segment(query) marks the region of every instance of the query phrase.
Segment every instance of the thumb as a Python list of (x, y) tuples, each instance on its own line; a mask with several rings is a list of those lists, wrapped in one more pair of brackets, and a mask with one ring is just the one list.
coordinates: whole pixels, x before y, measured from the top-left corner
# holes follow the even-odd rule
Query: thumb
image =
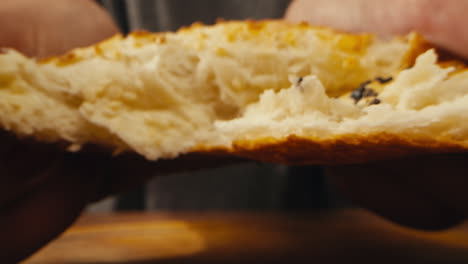
[(93, 44), (113, 35), (118, 33), (118, 29), (109, 14), (103, 9), (98, 6), (94, 1), (88, 0), (45, 0), (41, 1), (31, 0), (2, 0), (0, 8), (0, 47), (14, 48), (29, 56), (43, 57), (56, 55), (64, 53), (73, 48), (85, 46)]
[(400, 35), (415, 31), (421, 34), (428, 40), (435, 44), (448, 50), (468, 58), (468, 30), (464, 25), (467, 20), (464, 10), (468, 9), (468, 2), (455, 0), (394, 0), (390, 2), (382, 0), (296, 0), (290, 6), (286, 13), (286, 19), (293, 22), (305, 21), (315, 25), (331, 27), (340, 30), (355, 32), (367, 32), (385, 36)]

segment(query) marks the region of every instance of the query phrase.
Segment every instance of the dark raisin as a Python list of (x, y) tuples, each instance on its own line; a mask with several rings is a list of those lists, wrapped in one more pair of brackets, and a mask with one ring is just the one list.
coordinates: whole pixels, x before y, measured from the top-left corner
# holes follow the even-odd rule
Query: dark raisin
[(355, 101), (356, 104), (361, 98), (362, 100), (363, 92), (361, 89), (357, 89), (355, 90), (351, 93), (351, 99), (352, 97)]
[(372, 80), (368, 80), (360, 84), (360, 88), (364, 88), (371, 83), (372, 83)]
[(298, 87), (301, 92), (304, 92), (304, 87), (302, 86), (303, 78), (304, 77), (299, 77), (296, 83), (296, 87)]
[(381, 102), (381, 100), (377, 98), (374, 98), (373, 100), (369, 102), (369, 105), (374, 105), (382, 103)]
[(373, 90), (372, 88), (368, 88), (367, 90), (366, 88), (362, 95), (362, 97), (367, 97), (378, 96), (378, 93)]
[(355, 101), (355, 103), (362, 99), (363, 95), (366, 90), (366, 86), (372, 82), (373, 81), (369, 80), (360, 85), (359, 88), (356, 89), (352, 91), (351, 96)]
[(393, 77), (389, 76), (391, 77), (385, 78), (381, 77), (377, 77), (376, 79), (379, 83), (384, 84), (389, 82), (393, 80)]

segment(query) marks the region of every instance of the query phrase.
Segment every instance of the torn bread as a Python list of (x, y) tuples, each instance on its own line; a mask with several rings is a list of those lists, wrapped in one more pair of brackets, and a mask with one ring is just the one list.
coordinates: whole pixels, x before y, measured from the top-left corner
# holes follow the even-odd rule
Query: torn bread
[(210, 26), (194, 25), (174, 33), (133, 33), (126, 37), (116, 36), (94, 46), (74, 50), (63, 56), (37, 61), (12, 50), (0, 55), (0, 126), (21, 136), (31, 136), (46, 142), (68, 142), (70, 151), (78, 151), (84, 144), (96, 144), (114, 149), (116, 153), (129, 151), (138, 153), (150, 160), (173, 158), (183, 154), (195, 152), (230, 154), (262, 161), (290, 164), (342, 164), (428, 153), (462, 152), (468, 150), (468, 72), (456, 63), (443, 64), (439, 62), (437, 53), (416, 34), (390, 40), (382, 40), (368, 34), (354, 35), (302, 24), (295, 25), (280, 21), (229, 21)]

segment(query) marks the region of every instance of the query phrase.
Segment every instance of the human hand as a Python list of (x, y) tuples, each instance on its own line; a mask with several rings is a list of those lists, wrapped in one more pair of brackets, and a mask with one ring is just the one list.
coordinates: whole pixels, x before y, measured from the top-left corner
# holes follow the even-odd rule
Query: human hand
[(468, 36), (465, 24), (467, 20), (465, 12), (468, 7), (468, 1), (450, 0), (394, 0), (390, 2), (385, 0), (294, 0), (286, 12), (286, 20), (296, 22), (305, 21), (315, 25), (321, 25), (351, 32), (365, 32), (374, 33), (381, 36), (389, 36), (400, 35), (415, 31), (421, 34), (432, 43), (462, 56), (468, 59)]
[(357, 204), (371, 210), (375, 213), (400, 224), (420, 229), (436, 230), (450, 227), (465, 219), (468, 212), (468, 198), (466, 191), (468, 184), (468, 154), (448, 154), (442, 155), (424, 156), (352, 165), (329, 167), (325, 168), (326, 175), (334, 186)]
[(119, 30), (108, 13), (91, 0), (82, 0), (78, 1), (68, 0), (44, 0), (40, 1), (28, 0), (2, 0), (0, 4), (0, 47), (8, 47), (16, 49), (28, 56), (40, 57), (44, 57), (62, 54), (74, 48), (90, 45), (116, 34)]
[[(1, 131), (0, 139), (0, 235), (0, 263), (14, 263), (30, 254), (66, 229), (76, 218), (87, 203), (121, 187), (118, 182), (119, 176), (129, 172), (130, 162), (134, 165), (131, 173), (138, 175), (146, 175), (142, 171), (150, 168), (142, 159), (118, 157), (115, 162), (87, 155), (65, 154), (56, 148), (35, 143), (20, 141), (13, 136)], [(78, 1), (74, 0), (1, 0), (0, 8), (0, 47), (14, 48), (29, 56), (42, 57), (60, 54), (77, 47), (89, 45), (116, 34), (118, 30), (110, 16), (93, 1), (85, 0)], [(115, 177), (114, 186), (104, 183), (108, 177)]]
[[(438, 229), (448, 227), (457, 223), (465, 218), (468, 212), (468, 196), (465, 191), (468, 186), (468, 157), (465, 153), (456, 155), (441, 155), (376, 162), (369, 164), (329, 167), (325, 170), (327, 175), (337, 187), (359, 205), (363, 206), (382, 216), (401, 224), (424, 229)], [(468, 2), (455, 0), (396, 0), (392, 1), (376, 0), (295, 0), (289, 9), (285, 18), (293, 22), (306, 21), (316, 25), (323, 25), (350, 32), (370, 32), (383, 36), (400, 35), (414, 31), (418, 32), (431, 42), (468, 59), (468, 30), (465, 26), (466, 16), (464, 10), (468, 9)]]
[[(114, 157), (104, 151), (86, 149), (78, 153), (67, 153), (57, 145), (45, 144), (26, 139), (19, 140), (13, 135), (0, 130), (0, 263), (15, 263), (31, 254), (64, 231), (79, 215), (88, 203), (112, 194), (120, 193), (138, 186), (151, 177), (189, 170), (217, 167), (236, 161), (230, 158), (212, 156), (188, 155), (175, 160), (167, 160), (151, 162), (135, 154), (124, 154)], [(60, 54), (77, 47), (90, 45), (118, 33), (118, 29), (108, 14), (91, 0), (1, 0), (0, 8), (0, 47), (14, 48), (29, 56), (44, 57)]]
[(98, 152), (66, 153), (55, 146), (24, 140), (19, 141), (16, 137), (5, 132), (0, 132), (0, 190), (0, 263), (15, 263), (33, 253), (68, 228), (79, 215), (88, 203), (101, 199), (109, 195), (124, 192), (138, 186), (151, 177), (178, 172), (221, 166), (237, 160), (222, 157), (194, 155), (182, 157), (176, 160), (164, 160), (156, 162), (150, 162), (136, 154), (124, 154), (113, 157), (107, 153)]

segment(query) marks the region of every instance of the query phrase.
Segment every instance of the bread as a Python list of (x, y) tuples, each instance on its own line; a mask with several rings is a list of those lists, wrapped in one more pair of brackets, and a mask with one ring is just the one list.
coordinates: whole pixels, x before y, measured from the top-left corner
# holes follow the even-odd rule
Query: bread
[(210, 26), (196, 24), (173, 33), (155, 33), (135, 32), (125, 37), (117, 36), (93, 46), (74, 50), (62, 56), (36, 61), (10, 49), (0, 55), (0, 125), (5, 130), (47, 142), (67, 142), (70, 151), (79, 151), (85, 144), (98, 145), (113, 149), (114, 153), (135, 152), (151, 160), (172, 158), (188, 153), (228, 154), (263, 161), (290, 164), (342, 164), (428, 153), (463, 152), (468, 149), (468, 73), (462, 64), (457, 62), (443, 63), (438, 59), (437, 52), (416, 33), (386, 41), (367, 34), (354, 35), (305, 24), (290, 24), (280, 21), (229, 21)]

